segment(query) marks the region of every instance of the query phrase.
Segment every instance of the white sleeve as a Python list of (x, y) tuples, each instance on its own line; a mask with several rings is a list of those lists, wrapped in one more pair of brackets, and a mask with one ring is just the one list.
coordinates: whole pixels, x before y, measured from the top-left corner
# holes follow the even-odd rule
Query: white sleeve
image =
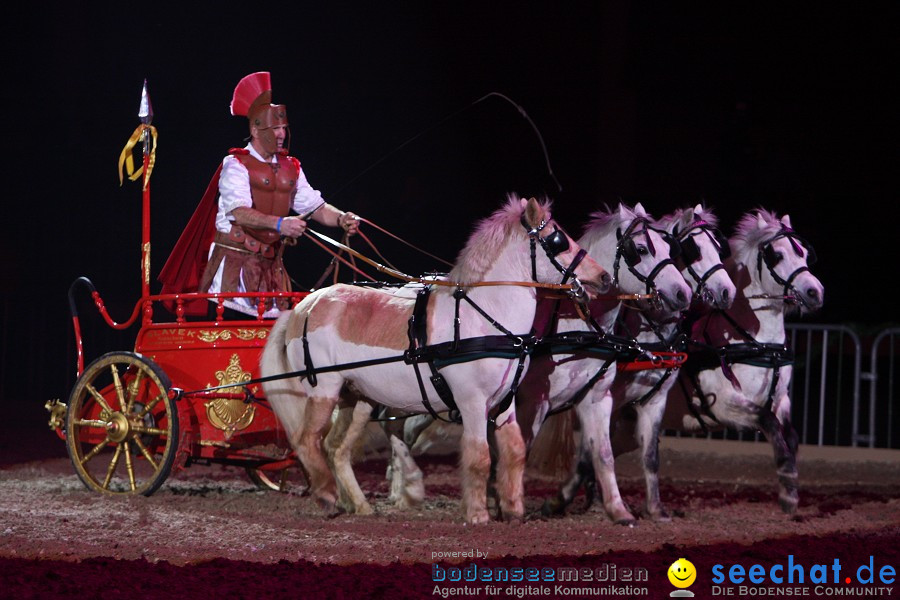
[(301, 167), (299, 170), (295, 194), (293, 199), (292, 208), (297, 214), (302, 215), (319, 206), (322, 202), (322, 194), (317, 190), (311, 187)]
[(229, 155), (224, 160), (219, 182), (219, 212), (231, 217), (231, 213), (235, 208), (244, 207), (252, 207), (252, 197), (250, 187), (248, 170), (242, 163), (233, 156)]

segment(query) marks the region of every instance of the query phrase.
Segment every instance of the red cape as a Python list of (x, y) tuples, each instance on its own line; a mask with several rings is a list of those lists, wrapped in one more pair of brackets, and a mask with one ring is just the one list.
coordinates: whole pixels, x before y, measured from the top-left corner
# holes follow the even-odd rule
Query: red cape
[[(213, 176), (198, 206), (172, 251), (158, 278), (162, 285), (161, 294), (177, 294), (196, 293), (208, 260), (209, 250), (215, 235), (215, 220), (217, 209), (218, 184), (222, 166), (220, 165)], [(200, 299), (184, 303), (185, 315), (202, 316), (207, 314), (208, 300)], [(174, 300), (162, 303), (174, 313), (175, 305)]]

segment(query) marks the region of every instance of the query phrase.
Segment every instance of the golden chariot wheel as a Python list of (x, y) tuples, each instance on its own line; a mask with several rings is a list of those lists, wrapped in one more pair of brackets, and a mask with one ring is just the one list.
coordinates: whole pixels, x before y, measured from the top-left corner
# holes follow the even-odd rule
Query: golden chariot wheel
[(268, 470), (256, 467), (246, 467), (247, 475), (259, 489), (304, 495), (308, 494), (308, 479), (299, 463), (295, 466), (277, 470)]
[(69, 454), (78, 476), (89, 489), (112, 495), (150, 495), (160, 487), (171, 471), (178, 445), (179, 429), (177, 410), (173, 401), (168, 395), (171, 383), (167, 375), (151, 360), (134, 352), (110, 352), (93, 361), (83, 372), (76, 382), (69, 399), (66, 420), (66, 441)]

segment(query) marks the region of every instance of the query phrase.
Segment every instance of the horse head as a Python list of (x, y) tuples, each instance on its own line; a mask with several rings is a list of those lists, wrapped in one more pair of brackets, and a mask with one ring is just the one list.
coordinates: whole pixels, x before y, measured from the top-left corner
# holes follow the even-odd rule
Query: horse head
[(598, 264), (567, 234), (552, 219), (549, 201), (539, 201), (533, 198), (527, 200), (511, 195), (505, 206), (480, 222), (460, 254), (455, 267), (449, 275), (452, 280), (465, 284), (488, 279), (526, 281), (547, 284), (571, 284), (576, 293), (587, 292), (590, 298), (607, 292), (611, 284), (610, 274)]
[(718, 218), (709, 210), (698, 203), (694, 208), (681, 209), (658, 220), (656, 226), (670, 233), (678, 241), (679, 249), (676, 260), (686, 280), (693, 283), (695, 298), (712, 307), (722, 309), (730, 308), (735, 298), (736, 288), (724, 267), (723, 261), (730, 256), (730, 247), (727, 239), (718, 228)]
[(793, 230), (789, 216), (785, 215), (780, 219), (773, 213), (760, 208), (746, 215), (739, 221), (732, 243), (736, 262), (747, 270), (752, 284), (759, 288), (756, 296), (782, 298), (786, 303), (795, 305), (803, 312), (816, 310), (822, 306), (824, 299), (824, 285), (810, 272), (809, 267), (815, 263), (816, 257), (813, 246)]
[(633, 209), (620, 203), (616, 210), (592, 212), (591, 218), (580, 241), (586, 246), (590, 254), (607, 267), (611, 266), (613, 271), (613, 283), (621, 294), (651, 294), (663, 304), (666, 311), (676, 312), (687, 309), (690, 304), (692, 292), (672, 260), (671, 251), (675, 241), (665, 232), (654, 228), (652, 219), (639, 202)]

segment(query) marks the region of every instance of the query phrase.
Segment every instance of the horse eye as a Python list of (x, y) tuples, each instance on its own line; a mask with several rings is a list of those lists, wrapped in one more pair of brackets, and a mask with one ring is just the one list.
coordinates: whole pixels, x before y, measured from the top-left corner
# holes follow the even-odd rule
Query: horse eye
[(645, 256), (649, 254), (649, 250), (647, 246), (642, 245), (638, 245), (637, 248), (638, 254)]
[(776, 251), (775, 253), (774, 251), (774, 262), (780, 262), (784, 257), (783, 253), (781, 252)]

